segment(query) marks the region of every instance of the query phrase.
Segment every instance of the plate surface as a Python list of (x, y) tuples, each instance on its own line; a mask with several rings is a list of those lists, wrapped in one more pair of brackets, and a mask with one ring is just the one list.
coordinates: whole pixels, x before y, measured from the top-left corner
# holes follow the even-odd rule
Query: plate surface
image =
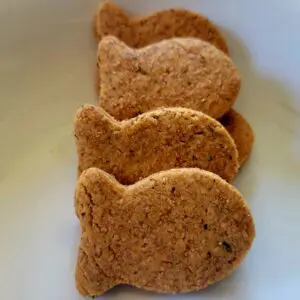
[[(3, 0), (0, 5), (0, 34), (1, 38), (0, 55), (0, 171), (0, 299), (5, 300), (67, 300), (82, 299), (75, 289), (73, 275), (79, 235), (79, 226), (73, 210), (73, 200), (76, 166), (75, 148), (72, 136), (74, 112), (83, 102), (96, 103), (94, 72), (96, 44), (91, 33), (90, 20), (98, 1), (67, 0), (61, 1), (31, 0)], [(204, 13), (221, 27), (229, 43), (231, 54), (243, 76), (243, 86), (236, 108), (245, 115), (254, 128), (256, 135), (255, 149), (251, 158), (235, 182), (248, 201), (256, 220), (257, 236), (252, 250), (240, 268), (228, 279), (202, 292), (178, 296), (158, 295), (127, 287), (115, 288), (101, 299), (149, 299), (254, 300), (299, 299), (300, 289), (300, 117), (300, 41), (299, 37), (300, 19), (300, 3), (296, 0), (236, 0), (166, 1), (160, 0), (144, 1), (116, 1), (134, 13), (142, 13), (173, 6), (181, 6)]]

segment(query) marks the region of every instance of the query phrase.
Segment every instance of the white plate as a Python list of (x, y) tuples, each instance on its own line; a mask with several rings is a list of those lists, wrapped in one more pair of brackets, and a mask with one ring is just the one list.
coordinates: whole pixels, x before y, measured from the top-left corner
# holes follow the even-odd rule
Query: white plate
[[(0, 104), (0, 204), (0, 300), (68, 300), (81, 299), (74, 286), (73, 273), (79, 235), (79, 226), (73, 210), (73, 194), (75, 181), (76, 159), (72, 135), (74, 114), (79, 105), (85, 102), (97, 103), (94, 88), (94, 62), (96, 45), (91, 33), (90, 20), (98, 1), (67, 0), (61, 1), (33, 0), (2, 0), (0, 6)], [(133, 12), (149, 12), (155, 9), (177, 6), (183, 6), (206, 14), (223, 28), (229, 43), (232, 56), (243, 76), (243, 88), (236, 106), (250, 121), (256, 133), (256, 145), (252, 156), (235, 183), (248, 200), (256, 220), (257, 236), (252, 250), (239, 270), (230, 278), (202, 292), (177, 296), (157, 295), (130, 288), (117, 288), (105, 295), (102, 299), (201, 299), (256, 300), (299, 299), (300, 291), (300, 78), (300, 4), (298, 0), (237, 0), (165, 1), (161, 0), (137, 1), (118, 1)]]

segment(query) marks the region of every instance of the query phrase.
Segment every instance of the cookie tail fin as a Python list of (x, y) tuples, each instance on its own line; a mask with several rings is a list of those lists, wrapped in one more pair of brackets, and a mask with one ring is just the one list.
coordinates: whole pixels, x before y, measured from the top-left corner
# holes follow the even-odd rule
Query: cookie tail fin
[(75, 118), (75, 128), (74, 133), (76, 140), (76, 144), (84, 143), (87, 145), (97, 142), (99, 143), (103, 140), (107, 140), (112, 133), (112, 131), (118, 127), (118, 122), (110, 115), (100, 107), (92, 105), (86, 104), (81, 107), (77, 112)]
[[(135, 50), (131, 48), (122, 41), (117, 38), (113, 36), (105, 36), (101, 41), (98, 46), (97, 59), (99, 90), (100, 97), (105, 101), (108, 96), (106, 96), (106, 89), (102, 87), (107, 86), (113, 87), (113, 85), (124, 80), (124, 76), (127, 77), (126, 72), (128, 69), (132, 69), (137, 62), (136, 58)], [(110, 77), (114, 74), (114, 80)], [(111, 101), (108, 102), (111, 104)], [(115, 74), (119, 74), (116, 76)]]
[(77, 215), (81, 221), (84, 226), (93, 226), (94, 211), (98, 211), (98, 217), (101, 219), (100, 211), (104, 212), (106, 208), (113, 210), (117, 207), (118, 203), (117, 201), (122, 198), (125, 187), (118, 182), (113, 176), (99, 169), (95, 168), (90, 168), (84, 171), (83, 171), (78, 180), (76, 189), (75, 194), (75, 210)]
[[(88, 296), (92, 297), (101, 295), (116, 285), (116, 281), (112, 278), (106, 275), (101, 268), (93, 254), (88, 255), (81, 246), (79, 250), (77, 261), (75, 276), (76, 285), (77, 289), (82, 296)], [(89, 247), (89, 245), (84, 243), (83, 247)], [(80, 242), (83, 243), (83, 241)]]
[(120, 7), (115, 4), (110, 0), (104, 0), (100, 5), (95, 17), (94, 22), (94, 30), (96, 37), (99, 41), (106, 35), (112, 35), (117, 37), (122, 40), (127, 44), (131, 45), (133, 41), (133, 32), (131, 24), (129, 17)]
[[(99, 44), (98, 49), (98, 66), (102, 67), (103, 63), (107, 63), (111, 65), (118, 60), (119, 60), (126, 57), (127, 61), (129, 59), (128, 54), (128, 53), (133, 51), (133, 49), (131, 48), (125, 43), (121, 40), (114, 36), (110, 35), (111, 36), (105, 36), (101, 41)], [(110, 62), (105, 60), (110, 59)]]

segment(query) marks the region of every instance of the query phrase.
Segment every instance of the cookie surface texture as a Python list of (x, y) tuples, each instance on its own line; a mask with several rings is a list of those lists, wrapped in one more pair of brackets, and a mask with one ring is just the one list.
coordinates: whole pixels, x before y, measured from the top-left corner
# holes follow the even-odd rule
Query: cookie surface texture
[(94, 21), (94, 31), (98, 40), (101, 40), (104, 36), (111, 35), (115, 36), (130, 46), (135, 48), (139, 48), (167, 39), (175, 37), (194, 37), (208, 42), (224, 52), (228, 54), (228, 47), (225, 40), (215, 25), (206, 17), (184, 9), (169, 9), (160, 11), (144, 17), (131, 17), (118, 6), (111, 1), (104, 1), (99, 7), (96, 13)]
[(228, 276), (241, 262), (250, 248), (255, 235), (255, 229), (252, 216), (244, 200), (238, 191), (215, 174), (197, 169), (175, 169), (156, 173), (130, 186), (126, 187), (117, 182), (113, 177), (98, 169), (93, 168), (84, 172), (79, 179), (76, 191), (77, 213), (80, 217), (81, 237), (75, 278), (78, 291), (83, 295), (98, 296), (118, 284), (128, 284), (151, 291), (167, 293), (178, 293), (200, 290)]
[(186, 167), (196, 167), (216, 173), (227, 181), (231, 181), (237, 173), (239, 167), (237, 150), (233, 140), (223, 126), (217, 121), (199, 112), (182, 108), (168, 108), (155, 110), (141, 115), (135, 118), (119, 122), (114, 119), (101, 108), (91, 105), (84, 105), (77, 113), (75, 120), (75, 135), (78, 157), (78, 175), (86, 169), (93, 167), (99, 168), (113, 175), (123, 184), (131, 184), (153, 173), (171, 168)]
[(241, 82), (240, 76), (232, 60), (222, 52), (207, 42), (191, 38), (182, 38), (166, 40), (141, 49), (130, 48), (115, 37), (110, 36), (102, 39), (98, 49), (98, 61), (100, 88), (100, 105), (118, 120), (122, 120), (134, 117), (139, 114), (160, 107), (184, 107), (201, 111), (215, 118), (223, 116), (233, 105), (239, 93)]
[(254, 139), (254, 133), (252, 128), (243, 116), (234, 110), (232, 109), (220, 119), (221, 124), (225, 127), (235, 142), (238, 151), (239, 161), (241, 167), (248, 159), (251, 153), (253, 147)]

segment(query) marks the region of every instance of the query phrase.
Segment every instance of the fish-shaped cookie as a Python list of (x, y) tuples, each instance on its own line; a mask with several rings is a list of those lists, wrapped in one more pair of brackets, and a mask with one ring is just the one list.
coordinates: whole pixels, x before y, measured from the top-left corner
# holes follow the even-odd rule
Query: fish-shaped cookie
[(180, 167), (196, 167), (216, 173), (226, 180), (230, 182), (237, 173), (239, 167), (237, 150), (233, 140), (225, 129), (219, 122), (200, 112), (183, 108), (167, 108), (154, 110), (143, 114), (135, 118), (120, 122), (116, 120), (101, 108), (91, 105), (84, 105), (77, 113), (75, 121), (75, 134), (78, 157), (78, 174), (91, 167), (97, 167), (113, 175), (123, 184), (131, 184), (153, 173), (163, 170)]
[(238, 70), (231, 59), (221, 51), (207, 42), (192, 38), (176, 38), (162, 41), (140, 49), (132, 49), (115, 37), (109, 36), (103, 38), (99, 44), (98, 53), (98, 61), (100, 90), (100, 105), (118, 120), (131, 118), (141, 113), (160, 107), (184, 107), (201, 111), (215, 118), (220, 118), (232, 107), (239, 93), (241, 80)]
[(255, 234), (254, 222), (247, 204), (239, 192), (232, 186), (215, 174), (199, 169), (174, 169), (156, 173), (130, 186), (123, 186), (110, 175), (96, 168), (92, 168), (83, 172), (78, 181), (76, 192), (76, 210), (80, 220), (81, 236), (75, 277), (77, 288), (82, 295), (98, 296), (115, 286), (121, 284), (128, 284), (151, 291), (167, 293), (179, 293), (200, 290), (230, 275), (240, 264), (251, 247)]
[(228, 47), (225, 40), (220, 32), (214, 24), (206, 17), (182, 8), (173, 8), (159, 11), (148, 16), (134, 17), (129, 16), (123, 9), (111, 1), (101, 1), (101, 3), (96, 13), (94, 21), (94, 29), (95, 35), (99, 41), (105, 36), (109, 35), (113, 35), (123, 41), (128, 45), (132, 47), (139, 48), (170, 38), (177, 37), (192, 37), (204, 40), (214, 45), (225, 53), (228, 53)]

